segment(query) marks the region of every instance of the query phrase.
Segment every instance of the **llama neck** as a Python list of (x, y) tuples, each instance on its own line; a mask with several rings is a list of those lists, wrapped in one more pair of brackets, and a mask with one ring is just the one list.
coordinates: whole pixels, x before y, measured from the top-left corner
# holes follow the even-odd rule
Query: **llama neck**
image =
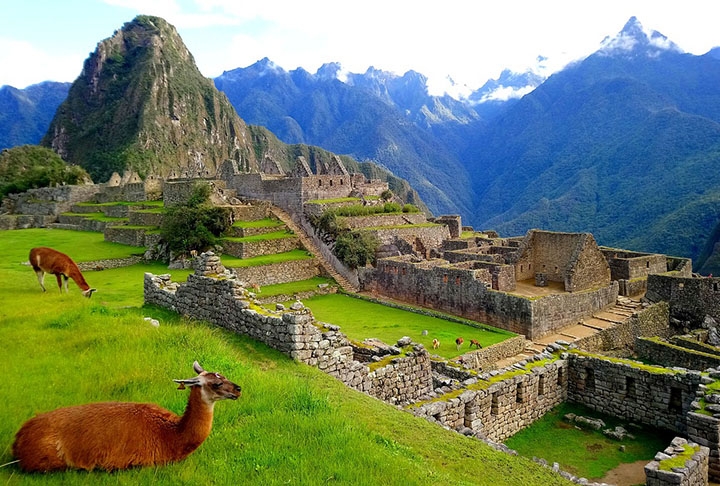
[(214, 402), (207, 402), (203, 399), (201, 387), (192, 386), (186, 409), (179, 423), (178, 429), (181, 436), (187, 447), (191, 447), (188, 453), (195, 449), (209, 436), (212, 426)]
[(76, 265), (71, 265), (68, 270), (69, 272), (68, 277), (73, 279), (78, 286), (80, 288), (84, 291), (89, 289), (89, 285), (86, 282), (82, 274), (79, 269)]

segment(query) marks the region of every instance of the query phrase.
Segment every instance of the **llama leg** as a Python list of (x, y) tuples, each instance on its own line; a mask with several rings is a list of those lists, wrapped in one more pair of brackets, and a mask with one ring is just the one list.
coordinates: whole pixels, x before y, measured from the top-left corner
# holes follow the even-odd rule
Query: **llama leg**
[(62, 285), (65, 292), (65, 293), (69, 293), (68, 284), (69, 277), (63, 274), (62, 276), (63, 280), (63, 285)]
[(44, 271), (40, 269), (36, 269), (35, 271), (40, 285), (44, 293), (46, 289), (44, 285), (44, 279), (45, 273)]
[(62, 284), (62, 275), (60, 274), (55, 274), (59, 290), (62, 294), (63, 285)]

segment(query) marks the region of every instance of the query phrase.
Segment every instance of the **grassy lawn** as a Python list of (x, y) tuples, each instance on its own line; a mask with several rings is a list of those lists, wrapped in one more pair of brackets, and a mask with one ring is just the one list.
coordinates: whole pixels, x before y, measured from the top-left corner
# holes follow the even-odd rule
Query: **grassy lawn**
[[(0, 250), (5, 257), (0, 264), (0, 343), (4, 343), (4, 378), (0, 393), (0, 463), (0, 484), (13, 485), (259, 484), (266, 485), (470, 485), (474, 484), (533, 485), (568, 485), (572, 484), (529, 460), (499, 453), (479, 441), (446, 430), (344, 386), (340, 382), (314, 368), (299, 364), (258, 342), (205, 323), (181, 317), (163, 309), (142, 306), (142, 274), (147, 270), (173, 274), (175, 280), (182, 274), (154, 265), (87, 273), (86, 278), (99, 292), (91, 299), (85, 299), (71, 282), (69, 295), (50, 291), (42, 293), (32, 270), (22, 264), (32, 246), (47, 245), (64, 251), (79, 261), (125, 256), (138, 252), (138, 248), (104, 242), (101, 235), (59, 230), (0, 230)], [(196, 359), (208, 370), (221, 372), (243, 387), (243, 396), (236, 402), (218, 403), (211, 435), (190, 458), (177, 464), (110, 473), (73, 471), (42, 475), (22, 473), (11, 461), (11, 446), (15, 432), (32, 415), (62, 406), (108, 400), (153, 402), (181, 414), (186, 404), (187, 390), (179, 391), (171, 379), (193, 377), (192, 362)], [(161, 321), (157, 329), (143, 320), (148, 315)]]
[[(316, 319), (338, 325), (349, 338), (359, 341), (369, 338), (377, 338), (388, 344), (395, 344), (398, 339), (408, 335), (415, 342), (421, 343), (431, 352), (447, 358), (452, 358), (469, 351), (469, 339), (476, 339), (485, 347), (512, 337), (514, 334), (500, 329), (488, 328), (480, 329), (436, 317), (428, 316), (405, 310), (393, 308), (342, 294), (332, 294), (313, 297), (302, 302), (311, 309)], [(465, 343), (458, 353), (454, 340), (459, 336), (463, 336)], [(431, 349), (433, 338), (439, 339), (441, 346), (436, 350)], [(422, 330), (428, 330), (427, 336), (422, 335)]]
[(299, 292), (313, 291), (318, 290), (318, 285), (323, 284), (332, 285), (336, 283), (332, 279), (318, 276), (307, 280), (270, 285), (262, 286), (258, 297), (269, 297), (277, 295), (293, 295)]
[(235, 268), (259, 266), (290, 261), (300, 260), (314, 258), (311, 254), (305, 250), (299, 249), (295, 249), (290, 251), (271, 255), (263, 255), (255, 257), (243, 259), (235, 257), (231, 255), (221, 255), (221, 260), (224, 266), (228, 268)]
[[(563, 470), (590, 480), (600, 480), (607, 472), (621, 464), (644, 460), (650, 462), (658, 451), (665, 449), (676, 434), (647, 427), (630, 427), (628, 423), (612, 417), (575, 404), (564, 403), (560, 405), (529, 427), (519, 432), (505, 442), (508, 447), (517, 450), (522, 456), (543, 458), (551, 463), (558, 462)], [(626, 439), (621, 442), (604, 436), (601, 431), (580, 429), (562, 418), (570, 412), (587, 417), (603, 419), (608, 429), (619, 425), (624, 426), (636, 439)], [(621, 445), (625, 445), (625, 451), (620, 450)], [(548, 440), (550, 436), (558, 439)]]

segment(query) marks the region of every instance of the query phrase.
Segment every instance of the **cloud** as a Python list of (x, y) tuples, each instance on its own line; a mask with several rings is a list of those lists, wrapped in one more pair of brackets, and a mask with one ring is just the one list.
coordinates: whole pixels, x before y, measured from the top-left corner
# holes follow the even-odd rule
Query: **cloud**
[[(10, 69), (4, 68), (3, 83), (20, 89), (42, 81), (65, 81), (75, 79), (81, 72), (84, 60), (82, 56), (69, 55), (59, 56), (54, 56), (36, 48), (28, 42), (0, 37), (0, 66), (22, 66), (21, 69)], [(48, 72), (52, 74), (48, 78)]]

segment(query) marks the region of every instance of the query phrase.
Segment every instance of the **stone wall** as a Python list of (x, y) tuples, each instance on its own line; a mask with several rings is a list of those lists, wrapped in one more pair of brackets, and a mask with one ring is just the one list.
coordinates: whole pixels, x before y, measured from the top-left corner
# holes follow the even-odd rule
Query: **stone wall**
[(520, 371), (516, 369), (495, 377), (492, 382), (478, 381), (476, 385), (469, 385), (464, 391), (452, 393), (446, 398), (441, 397), (427, 402), (421, 402), (407, 408), (411, 413), (459, 431), (467, 428), (488, 438), (493, 441), (502, 441), (528, 426), (566, 399), (566, 390), (567, 364), (563, 359), (551, 362)]
[[(0, 212), (19, 215), (46, 216), (55, 216), (64, 212), (70, 212), (73, 204), (90, 200), (102, 189), (101, 185), (90, 184), (86, 185), (72, 185), (31, 189), (21, 194), (11, 194), (4, 198)], [(42, 217), (36, 221), (43, 221)]]
[(301, 305), (290, 311), (268, 311), (255, 305), (249, 292), (232, 272), (228, 272), (211, 251), (200, 255), (195, 262), (195, 273), (188, 276), (187, 283), (181, 284), (172, 282), (169, 275), (156, 276), (146, 272), (144, 280), (145, 303), (157, 305), (185, 315), (204, 320), (260, 341), (300, 362), (317, 367), (351, 387), (377, 397), (400, 404), (415, 400), (432, 390), (432, 372), (428, 354), (422, 345), (412, 344), (408, 338), (398, 344), (397, 355), (389, 359), (385, 366), (379, 366), (371, 372), (368, 366), (354, 359), (352, 347), (338, 326), (317, 323), (308, 309)]
[[(684, 438), (676, 437), (668, 448), (657, 454), (655, 460), (645, 466), (646, 486), (691, 486), (708, 485), (709, 448), (694, 443), (690, 443)], [(686, 457), (681, 466), (677, 466), (669, 469), (663, 467), (663, 461), (672, 461), (682, 457)]]
[(567, 233), (530, 230), (521, 244), (518, 257), (515, 262), (517, 280), (533, 279), (536, 273), (541, 273), (545, 275), (548, 281), (560, 282), (564, 284), (566, 291), (571, 292), (584, 290), (600, 286), (605, 286), (610, 283), (610, 271), (607, 262), (592, 236), (588, 233)]
[(369, 216), (362, 216), (342, 217), (342, 222), (350, 229), (354, 229), (385, 226), (392, 226), (413, 224), (421, 224), (427, 221), (426, 216), (422, 213), (404, 213), (402, 214), (381, 214)]
[(260, 256), (269, 255), (291, 251), (300, 247), (300, 239), (296, 236), (288, 235), (288, 237), (249, 241), (240, 241), (229, 238), (222, 238), (219, 243), (224, 247), (224, 252), (239, 258), (244, 259)]
[[(710, 449), (708, 469), (708, 475), (710, 479), (716, 482), (720, 481), (720, 418), (696, 412), (689, 412), (686, 418), (687, 424), (687, 437), (692, 441)], [(698, 484), (707, 484), (705, 483), (695, 483)]]
[(668, 271), (667, 259), (666, 255), (642, 253), (603, 247), (602, 251), (606, 258), (611, 271), (611, 277), (614, 281), (622, 279), (629, 280), (641, 277), (646, 277), (647, 275), (664, 273)]
[(654, 363), (668, 367), (680, 367), (695, 370), (703, 370), (720, 367), (720, 356), (678, 346), (674, 344), (658, 339), (638, 337), (636, 340), (635, 351), (639, 359)]
[(599, 331), (589, 336), (575, 341), (578, 348), (591, 352), (601, 352), (624, 349), (629, 355), (634, 348), (636, 336), (650, 337), (657, 336), (668, 338), (672, 333), (669, 324), (669, 306), (667, 302), (661, 302), (649, 306), (634, 314), (623, 322)]
[(241, 267), (233, 268), (239, 279), (248, 283), (262, 286), (309, 279), (314, 277), (320, 275), (319, 264), (315, 258), (309, 258), (307, 259), (290, 261), (261, 266)]
[(122, 226), (107, 226), (104, 231), (104, 240), (106, 241), (124, 244), (139, 247), (150, 246), (146, 241), (146, 230), (141, 228), (130, 228)]
[[(399, 247), (404, 246), (409, 250), (420, 253), (424, 258), (429, 250), (435, 248), (440, 248), (444, 240), (449, 238), (449, 230), (447, 226), (443, 225), (423, 226), (418, 225), (413, 226), (390, 228), (377, 228), (366, 230), (375, 235), (381, 245), (389, 244), (393, 244)], [(404, 251), (401, 247), (401, 252), (407, 253), (410, 251)], [(406, 245), (401, 245), (403, 241)]]
[(703, 380), (699, 372), (672, 370), (659, 367), (653, 367), (627, 361), (617, 362), (590, 355), (577, 353), (567, 353), (569, 375), (567, 397), (569, 401), (576, 402), (598, 411), (611, 414), (622, 419), (657, 427), (683, 434), (687, 432), (686, 415), (695, 409), (693, 405), (699, 387)]
[(532, 339), (548, 334), (579, 321), (584, 317), (588, 316), (606, 307), (614, 304), (617, 300), (619, 288), (617, 282), (613, 282), (608, 285), (597, 289), (578, 292), (548, 295), (531, 301), (532, 315), (532, 334), (527, 336)]
[(527, 340), (524, 336), (519, 335), (492, 345), (465, 353), (455, 359), (466, 369), (477, 371), (489, 371), (497, 368), (496, 363), (506, 358), (518, 355), (525, 350)]
[[(720, 348), (716, 346), (711, 345), (699, 340), (699, 336), (676, 336), (678, 335), (669, 337), (669, 342), (674, 345), (708, 354), (719, 357), (720, 359)], [(703, 334), (707, 335), (706, 330)]]
[(670, 316), (683, 321), (688, 321), (692, 327), (700, 327), (705, 317), (710, 316), (716, 319), (720, 319), (720, 278), (690, 277), (681, 277), (670, 274), (648, 275), (648, 296), (655, 300), (660, 299), (668, 301), (670, 305)]
[[(575, 322), (581, 318), (616, 302), (618, 294), (618, 286), (615, 281), (608, 286), (591, 291), (550, 295), (536, 300), (491, 290), (488, 282), (492, 282), (494, 277), (488, 267), (473, 269), (460, 268), (441, 259), (413, 262), (405, 256), (382, 259), (378, 260), (376, 269), (360, 271), (363, 289), (409, 303), (444, 311), (524, 335), (531, 339), (536, 339)], [(476, 262), (474, 266), (483, 266), (481, 262)]]
[(155, 226), (159, 227), (162, 225), (165, 214), (163, 212), (151, 211), (130, 211), (128, 215), (128, 225), (145, 226)]

